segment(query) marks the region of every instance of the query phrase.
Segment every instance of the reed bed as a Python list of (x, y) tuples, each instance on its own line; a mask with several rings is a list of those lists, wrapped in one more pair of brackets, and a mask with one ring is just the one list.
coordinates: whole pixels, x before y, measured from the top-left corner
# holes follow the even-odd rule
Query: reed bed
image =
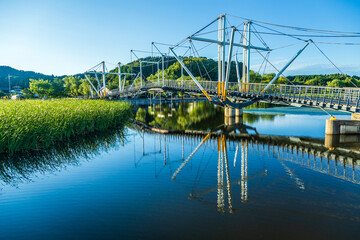
[(129, 103), (115, 101), (97, 100), (59, 99), (57, 100), (30, 100), (18, 101), (0, 100), (0, 152), (4, 152), (13, 153), (20, 150), (24, 150), (45, 149), (51, 146), (54, 142), (66, 140), (72, 136), (84, 134), (124, 124), (130, 119), (131, 113), (131, 107)]

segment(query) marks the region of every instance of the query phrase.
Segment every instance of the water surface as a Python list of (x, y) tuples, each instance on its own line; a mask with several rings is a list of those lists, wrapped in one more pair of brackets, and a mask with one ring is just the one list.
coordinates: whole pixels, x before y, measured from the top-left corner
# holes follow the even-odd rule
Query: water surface
[[(358, 148), (354, 142), (351, 153), (342, 147), (329, 151), (324, 144), (325, 121), (329, 116), (320, 110), (302, 109), (298, 113), (289, 108), (244, 109), (243, 123), (256, 129), (259, 134), (277, 136), (272, 138), (257, 137), (252, 129), (247, 130), (250, 136), (238, 129), (230, 135), (224, 134), (219, 130), (200, 146), (205, 135), (181, 134), (181, 130), (200, 130), (205, 132), (224, 123), (224, 117), (221, 109), (213, 107), (205, 102), (178, 105), (146, 106), (137, 111), (136, 118), (156, 128), (177, 130), (169, 134), (160, 134), (143, 131), (132, 126), (75, 140), (48, 151), (12, 156), (2, 156), (0, 171), (1, 188), (0, 193), (0, 239), (232, 239), (236, 238), (291, 239), (322, 239), (357, 238), (360, 222), (360, 176)], [(348, 114), (337, 114), (336, 118), (349, 118)]]

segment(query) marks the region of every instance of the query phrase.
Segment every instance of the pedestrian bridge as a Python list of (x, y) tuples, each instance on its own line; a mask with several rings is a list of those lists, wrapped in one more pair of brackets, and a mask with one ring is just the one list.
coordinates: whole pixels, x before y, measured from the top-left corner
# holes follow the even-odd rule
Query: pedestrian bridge
[(268, 83), (244, 83), (240, 84), (236, 82), (228, 82), (227, 99), (223, 102), (218, 90), (218, 82), (214, 81), (201, 81), (202, 90), (191, 80), (164, 80), (162, 83), (149, 81), (142, 84), (133, 85), (125, 88), (121, 91), (117, 89), (109, 92), (107, 95), (112, 97), (129, 98), (139, 96), (149, 92), (159, 93), (164, 91), (202, 94), (204, 89), (209, 97), (208, 99), (215, 104), (233, 108), (241, 108), (252, 104), (259, 101), (271, 102), (276, 104), (304, 106), (319, 108), (324, 108), (355, 113), (360, 112), (359, 104), (360, 96), (360, 88), (348, 88), (328, 87), (301, 85), (272, 84), (264, 91)]

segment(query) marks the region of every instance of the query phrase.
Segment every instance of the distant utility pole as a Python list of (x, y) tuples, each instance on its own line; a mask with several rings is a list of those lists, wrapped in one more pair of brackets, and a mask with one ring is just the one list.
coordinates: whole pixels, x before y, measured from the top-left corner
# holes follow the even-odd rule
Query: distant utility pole
[(11, 77), (9, 73), (8, 75), (9, 89), (9, 95), (11, 95), (11, 84), (10, 77)]

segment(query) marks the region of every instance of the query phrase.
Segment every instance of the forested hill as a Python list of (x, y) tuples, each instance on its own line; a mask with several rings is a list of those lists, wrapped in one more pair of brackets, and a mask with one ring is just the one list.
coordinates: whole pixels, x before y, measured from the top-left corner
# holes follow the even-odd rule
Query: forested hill
[(14, 86), (20, 86), (21, 88), (25, 88), (29, 86), (29, 79), (46, 79), (50, 80), (54, 79), (54, 75), (47, 75), (30, 71), (28, 71), (18, 70), (8, 66), (0, 66), (0, 89), (8, 89), (8, 76), (10, 73), (11, 79), (11, 85)]
[[(28, 89), (30, 81), (37, 84), (42, 84), (41, 89), (47, 89), (50, 91), (45, 94), (57, 96), (69, 95), (71, 96), (86, 95), (90, 94), (89, 85), (83, 74), (78, 74), (71, 76), (59, 76), (47, 75), (30, 71), (17, 70), (7, 66), (0, 66), (0, 90), (6, 91), (8, 88), (8, 74), (11, 74), (11, 86), (19, 86), (23, 89)], [(276, 83), (281, 84), (289, 84), (290, 80), (293, 84), (302, 85), (329, 86), (338, 87), (349, 87), (360, 86), (360, 78), (357, 76), (353, 76), (338, 74), (331, 74), (327, 75), (301, 75), (282, 77), (279, 78)], [(209, 80), (216, 81), (218, 76), (217, 69), (218, 64), (216, 60), (210, 59), (203, 57), (185, 57), (183, 60), (186, 66), (198, 80)], [(165, 79), (181, 79), (181, 67), (174, 57), (167, 57), (164, 62), (165, 68), (164, 75)], [(156, 63), (147, 63), (143, 62), (142, 67), (143, 81), (154, 80), (158, 79), (158, 71)], [(162, 58), (156, 58), (149, 57), (140, 59), (121, 66), (121, 72), (126, 73), (133, 73), (137, 74), (140, 70), (140, 64), (139, 60), (158, 62)], [(261, 74), (251, 71), (250, 76), (251, 82), (260, 83), (269, 83), (274, 77), (276, 73)], [(114, 89), (118, 88), (118, 76), (114, 75), (106, 75), (106, 81), (108, 89)], [(233, 60), (229, 78), (229, 82), (237, 82), (237, 77), (235, 67), (235, 63)], [(135, 76), (129, 76), (126, 78), (127, 84), (131, 84)], [(94, 85), (97, 82), (94, 76), (89, 76)], [(242, 64), (240, 61), (239, 65), (240, 75), (242, 72)], [(184, 72), (184, 79), (191, 79), (188, 75)], [(159, 74), (162, 79), (161, 64), (160, 64)], [(117, 68), (110, 70), (117, 73)]]

